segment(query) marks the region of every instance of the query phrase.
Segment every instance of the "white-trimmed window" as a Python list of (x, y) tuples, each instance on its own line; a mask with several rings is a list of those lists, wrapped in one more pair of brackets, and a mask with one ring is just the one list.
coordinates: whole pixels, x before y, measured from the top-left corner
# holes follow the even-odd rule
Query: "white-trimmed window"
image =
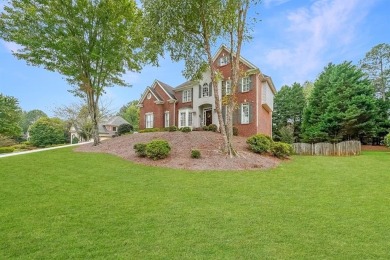
[(241, 79), (241, 92), (248, 92), (250, 90), (251, 86), (251, 82), (250, 77), (245, 77)]
[(145, 116), (145, 128), (153, 128), (153, 119), (154, 117), (152, 112), (150, 113), (146, 113)]
[(165, 124), (164, 122), (165, 127), (169, 127), (170, 122), (169, 121), (169, 111), (166, 111), (164, 115), (164, 120)]
[(185, 90), (183, 91), (182, 100), (183, 103), (192, 101), (192, 89), (187, 89), (189, 90)]
[(208, 97), (209, 95), (209, 85), (206, 83), (204, 83), (202, 89), (202, 97)]
[(219, 65), (222, 66), (227, 65), (229, 62), (229, 56), (224, 56), (220, 57), (219, 61)]
[(245, 103), (241, 105), (241, 124), (249, 124), (250, 118), (249, 119), (250, 113), (250, 105), (247, 103)]
[(184, 110), (181, 110), (179, 113), (179, 128), (186, 127), (192, 127), (193, 119), (192, 111), (188, 109)]
[(231, 80), (226, 80), (228, 81), (224, 81), (223, 84), (224, 91), (225, 95), (227, 95), (231, 94)]
[(117, 131), (117, 127), (113, 127), (113, 131), (116, 132)]

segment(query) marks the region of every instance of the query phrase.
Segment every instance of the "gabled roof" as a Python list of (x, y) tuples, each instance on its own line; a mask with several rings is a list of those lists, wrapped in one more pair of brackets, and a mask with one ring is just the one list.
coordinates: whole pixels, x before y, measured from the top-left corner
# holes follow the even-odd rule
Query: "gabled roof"
[(157, 83), (171, 99), (175, 99), (174, 92), (174, 88), (165, 83), (162, 82), (158, 80), (155, 80), (155, 81), (152, 86), (156, 87), (155, 86), (154, 84)]
[(101, 123), (104, 125), (109, 125), (118, 126), (122, 124), (126, 124), (130, 123), (128, 122), (123, 118), (120, 116), (114, 116), (112, 117), (107, 120)]
[(146, 97), (149, 92), (155, 97), (156, 101), (163, 101), (162, 99), (155, 90), (150, 87), (147, 87), (142, 96), (140, 100), (139, 99), (139, 104), (143, 104), (142, 103)]
[(188, 81), (187, 81), (181, 84), (176, 87), (175, 87), (174, 91), (179, 91), (188, 87), (192, 87), (195, 83), (196, 84), (198, 83), (195, 81), (190, 81), (192, 80)]
[[(217, 52), (216, 53), (213, 58), (213, 62), (215, 62), (217, 58), (223, 50), (228, 51), (226, 52), (230, 53), (230, 51), (225, 45), (221, 45)], [(249, 67), (253, 69), (258, 69), (258, 67), (241, 56), (240, 57), (240, 61)], [(235, 56), (235, 53), (233, 53), (233, 56)]]

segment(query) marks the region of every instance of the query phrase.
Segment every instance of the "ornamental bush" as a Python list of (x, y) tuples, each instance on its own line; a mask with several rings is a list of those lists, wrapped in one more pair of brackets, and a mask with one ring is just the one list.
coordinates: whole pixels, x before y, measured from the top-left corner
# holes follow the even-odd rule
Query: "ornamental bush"
[(272, 139), (270, 137), (263, 134), (259, 134), (251, 136), (247, 139), (246, 143), (249, 144), (250, 149), (254, 152), (260, 154), (265, 153), (270, 151), (272, 143), (273, 143)]
[(168, 129), (169, 132), (174, 132), (178, 130), (178, 128), (177, 127), (173, 125), (174, 126), (170, 126)]
[(15, 144), (16, 144), (15, 140), (14, 140), (11, 138), (7, 136), (1, 135), (0, 133), (0, 147), (4, 147), (11, 146)]
[(5, 153), (12, 153), (14, 150), (14, 148), (12, 147), (0, 147), (0, 154)]
[(389, 149), (390, 147), (390, 133), (386, 135), (384, 139), (384, 143)]
[(192, 150), (191, 151), (191, 158), (195, 159), (199, 159), (201, 156), (201, 154), (199, 150), (194, 149)]
[(237, 127), (233, 127), (233, 134), (234, 136), (238, 136), (238, 128)]
[(41, 147), (58, 144), (62, 144), (66, 142), (65, 133), (66, 132), (65, 125), (60, 119), (56, 118), (52, 118), (42, 117), (37, 120), (34, 124), (30, 126), (29, 131), (30, 137), (30, 141), (34, 146)]
[(169, 155), (171, 148), (169, 144), (166, 140), (158, 139), (157, 139), (150, 142), (146, 145), (146, 156), (154, 160), (163, 159), (167, 157)]
[(204, 126), (201, 128), (205, 131), (210, 131), (209, 126)]
[(145, 133), (152, 132), (156, 132), (163, 131), (159, 128), (148, 128), (140, 130), (139, 129), (139, 133)]
[(130, 133), (134, 130), (132, 125), (126, 123), (124, 124), (119, 125), (117, 132), (119, 136), (124, 135), (122, 134)]
[(216, 132), (218, 128), (217, 125), (213, 124), (210, 124), (208, 127), (210, 132), (211, 131)]
[(183, 127), (179, 130), (182, 132), (187, 133), (192, 131), (190, 127)]
[(286, 158), (292, 154), (293, 153), (293, 149), (291, 144), (280, 142), (274, 142), (271, 147), (271, 151), (272, 155), (278, 158)]
[(142, 157), (146, 157), (146, 144), (142, 143), (136, 143), (135, 145), (134, 143), (133, 149), (134, 149), (136, 154), (138, 155), (136, 156)]

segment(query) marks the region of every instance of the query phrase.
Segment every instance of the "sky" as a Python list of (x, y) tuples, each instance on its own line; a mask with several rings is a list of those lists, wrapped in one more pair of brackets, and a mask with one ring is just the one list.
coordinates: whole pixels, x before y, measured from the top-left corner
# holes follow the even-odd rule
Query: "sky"
[[(271, 76), (277, 91), (284, 85), (290, 85), (295, 82), (302, 83), (308, 80), (313, 82), (326, 65), (331, 62), (337, 64), (347, 60), (357, 64), (371, 48), (380, 43), (390, 43), (390, 0), (263, 0), (261, 4), (256, 6), (250, 13), (255, 14), (257, 21), (253, 26), (252, 39), (244, 44), (242, 48), (242, 56), (254, 64), (265, 74)], [(52, 117), (54, 108), (79, 102), (80, 100), (67, 91), (73, 89), (60, 74), (48, 71), (39, 67), (28, 66), (25, 61), (19, 60), (11, 53), (19, 48), (15, 43), (0, 41), (0, 93), (18, 98), (20, 107), (25, 111), (40, 109)], [(103, 99), (109, 106), (112, 112), (117, 112), (120, 107), (133, 100), (139, 99), (146, 87), (151, 85), (156, 78), (161, 81), (175, 87), (187, 80), (181, 75), (184, 68), (184, 62), (172, 62), (167, 54), (159, 60), (159, 67), (145, 66), (140, 73), (128, 72), (122, 77), (133, 87), (111, 87), (107, 89)], [(0, 11), (4, 5), (4, 0), (0, 0)], [(219, 46), (214, 46), (216, 52)]]

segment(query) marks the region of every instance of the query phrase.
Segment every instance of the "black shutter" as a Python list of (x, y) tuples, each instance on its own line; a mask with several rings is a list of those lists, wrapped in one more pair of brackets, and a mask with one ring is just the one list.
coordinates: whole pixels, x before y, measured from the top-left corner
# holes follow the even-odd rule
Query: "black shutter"
[(192, 88), (190, 89), (191, 93), (191, 102), (193, 99), (193, 89)]
[(212, 82), (210, 82), (209, 85), (209, 96), (212, 96)]
[(237, 126), (237, 124), (241, 124), (241, 114), (242, 104), (241, 104), (237, 107), (238, 108), (234, 110), (233, 117), (233, 121)]
[(249, 103), (249, 123), (252, 123), (253, 121), (253, 116), (254, 118), (253, 113), (253, 104), (251, 103)]
[(201, 98), (201, 91), (202, 87), (203, 86), (199, 85), (199, 98)]
[(243, 91), (241, 91), (242, 89), (242, 80), (240, 77), (238, 80), (237, 92), (239, 92), (239, 93)]
[(226, 94), (226, 81), (222, 81), (221, 83), (222, 87), (222, 96), (225, 96)]

